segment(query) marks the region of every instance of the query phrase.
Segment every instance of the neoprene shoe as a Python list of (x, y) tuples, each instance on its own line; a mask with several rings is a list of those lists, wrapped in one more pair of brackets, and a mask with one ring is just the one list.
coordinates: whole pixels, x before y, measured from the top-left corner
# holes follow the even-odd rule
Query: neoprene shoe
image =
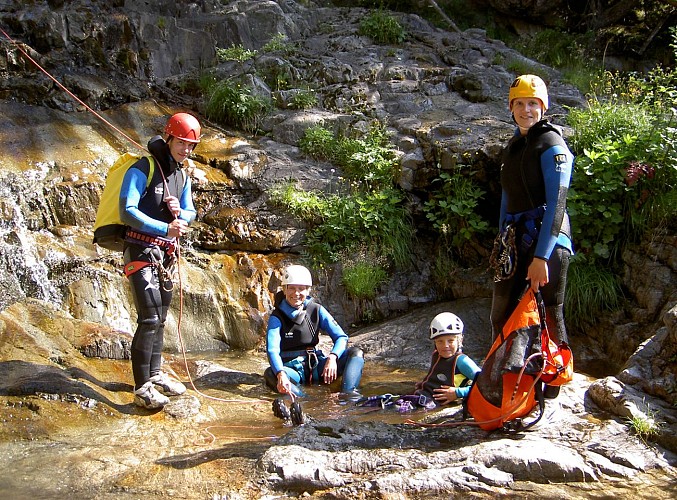
[(186, 387), (180, 381), (170, 378), (168, 374), (164, 372), (160, 372), (149, 379), (158, 391), (167, 396), (173, 396), (180, 395), (186, 392)]
[(134, 403), (138, 406), (149, 409), (154, 409), (161, 408), (170, 402), (169, 398), (157, 391), (151, 381), (148, 381), (138, 389), (134, 391)]
[(278, 418), (284, 420), (288, 420), (291, 418), (290, 411), (284, 403), (283, 398), (278, 398), (273, 401), (272, 406), (274, 415)]
[(290, 412), (291, 420), (294, 426), (296, 426), (304, 424), (306, 419), (303, 411), (299, 402), (295, 402), (291, 404)]

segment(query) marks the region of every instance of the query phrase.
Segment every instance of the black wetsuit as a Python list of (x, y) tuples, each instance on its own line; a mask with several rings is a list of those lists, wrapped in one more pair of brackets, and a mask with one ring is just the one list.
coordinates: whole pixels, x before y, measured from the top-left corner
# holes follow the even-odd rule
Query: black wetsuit
[(505, 147), (501, 169), (502, 196), (499, 229), (504, 232), (509, 225), (514, 225), (517, 261), (515, 273), (511, 278), (496, 282), (494, 287), (491, 316), (493, 335), (495, 339), (516, 306), (520, 296), (527, 286), (526, 276), (529, 265), (535, 257), (548, 262), (549, 282), (540, 288), (546, 309), (551, 335), (567, 342), (563, 313), (564, 296), (569, 258), (573, 250), (569, 220), (566, 210), (566, 198), (573, 167), (573, 156), (566, 144), (559, 129), (544, 119), (530, 128), (526, 136), (519, 135), (519, 130)]
[[(164, 327), (172, 296), (171, 270), (174, 263), (174, 241), (166, 237), (168, 225), (174, 218), (164, 199), (169, 195), (177, 197), (181, 203), (181, 218), (190, 223), (196, 216), (192, 201), (190, 181), (170, 155), (168, 144), (158, 135), (149, 141), (148, 148), (156, 160), (151, 181), (146, 191), (146, 183), (150, 168), (148, 158), (142, 158), (129, 168), (122, 185), (120, 214), (123, 221), (142, 238), (147, 238), (147, 242), (130, 236), (125, 240), (123, 258), (137, 312), (137, 326), (131, 348), (132, 366), (136, 390), (160, 371), (162, 355)], [(162, 173), (166, 176), (167, 187), (164, 183)]]

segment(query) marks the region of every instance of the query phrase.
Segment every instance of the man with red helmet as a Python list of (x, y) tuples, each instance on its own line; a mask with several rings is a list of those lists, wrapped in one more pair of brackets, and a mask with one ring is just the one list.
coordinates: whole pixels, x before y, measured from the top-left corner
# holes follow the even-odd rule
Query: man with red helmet
[(201, 129), (198, 119), (187, 113), (177, 113), (170, 117), (165, 126), (165, 137), (155, 136), (147, 143), (151, 157), (142, 157), (127, 170), (121, 186), (119, 208), (121, 219), (127, 226), (123, 255), (126, 274), (129, 280), (137, 312), (137, 326), (131, 348), (131, 357), (134, 380), (134, 403), (145, 408), (160, 408), (169, 402), (168, 396), (182, 394), (187, 388), (180, 382), (171, 378), (161, 369), (164, 327), (172, 297), (175, 250), (178, 238), (185, 234), (196, 215), (192, 198), (190, 177), (183, 171), (184, 162), (200, 141)]

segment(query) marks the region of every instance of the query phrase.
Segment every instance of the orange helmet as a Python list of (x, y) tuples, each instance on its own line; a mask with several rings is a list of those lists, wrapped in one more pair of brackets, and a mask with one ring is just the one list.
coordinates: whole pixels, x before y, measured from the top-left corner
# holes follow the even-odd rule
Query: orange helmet
[(166, 134), (188, 142), (196, 143), (200, 143), (201, 128), (197, 119), (189, 113), (182, 113), (177, 113), (170, 117), (166, 124), (165, 131)]
[(549, 102), (547, 88), (543, 80), (539, 76), (527, 74), (519, 76), (513, 81), (509, 91), (509, 109), (512, 110), (512, 101), (517, 98), (533, 97), (539, 99), (542, 104), (544, 113), (549, 108)]

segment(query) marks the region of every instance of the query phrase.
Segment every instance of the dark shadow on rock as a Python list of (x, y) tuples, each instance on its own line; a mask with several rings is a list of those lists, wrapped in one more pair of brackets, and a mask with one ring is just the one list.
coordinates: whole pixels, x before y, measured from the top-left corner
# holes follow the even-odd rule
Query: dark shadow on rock
[(177, 469), (189, 469), (211, 461), (218, 460), (235, 458), (256, 459), (260, 458), (263, 454), (272, 444), (271, 442), (249, 441), (245, 439), (239, 442), (230, 444), (214, 450), (207, 450), (195, 453), (162, 458), (156, 461), (157, 464), (171, 467)]
[(79, 368), (74, 367), (67, 370), (74, 379), (84, 379), (110, 392), (132, 392), (134, 388), (131, 384), (116, 382), (109, 382), (101, 381), (83, 370)]
[(443, 427), (423, 428), (415, 425), (399, 424), (389, 424), (381, 422), (356, 422), (351, 419), (335, 419), (331, 420), (315, 421), (308, 424), (294, 427), (275, 443), (280, 446), (299, 444), (307, 448), (315, 450), (346, 451), (353, 449), (373, 449), (392, 448), (397, 450), (414, 449), (425, 451), (431, 451), (459, 449), (479, 442), (506, 438), (504, 433), (488, 433), (470, 425), (462, 425), (454, 427)]
[(225, 385), (237, 385), (241, 384), (252, 385), (263, 383), (263, 376), (255, 374), (234, 371), (218, 370), (209, 373), (193, 381), (197, 389), (217, 389), (222, 387)]
[[(87, 385), (74, 379), (69, 372), (52, 366), (48, 366), (16, 360), (0, 362), (0, 395), (9, 396), (19, 396), (34, 395), (42, 393), (62, 396), (78, 396), (96, 401), (106, 405), (121, 413), (128, 414), (136, 414), (140, 412), (133, 403), (122, 405), (113, 402)], [(79, 370), (78, 377), (86, 379), (96, 379)], [(63, 400), (71, 400), (67, 397)]]

